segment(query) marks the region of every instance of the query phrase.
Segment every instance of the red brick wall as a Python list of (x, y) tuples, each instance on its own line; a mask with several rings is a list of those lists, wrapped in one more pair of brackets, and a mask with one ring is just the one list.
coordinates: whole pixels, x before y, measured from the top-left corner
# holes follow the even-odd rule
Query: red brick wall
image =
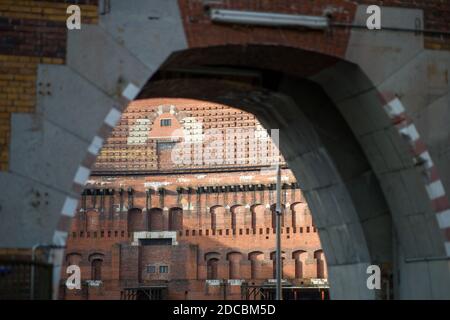
[[(290, 47), (306, 49), (340, 57), (344, 56), (350, 34), (350, 30), (338, 29), (329, 32), (305, 30), (299, 31), (294, 29), (221, 25), (211, 23), (202, 1), (195, 1), (179, 0), (185, 30), (190, 48), (203, 47), (227, 44), (271, 44), (284, 45)], [(215, 8), (272, 12), (281, 13), (313, 15), (321, 16), (330, 9), (334, 12), (333, 17), (336, 22), (352, 22), (356, 7), (353, 1), (340, 0), (320, 1), (298, 1), (294, 0), (268, 1), (251, 0), (247, 1), (232, 0), (217, 4), (211, 4), (209, 8)]]
[[(102, 212), (99, 199), (86, 201), (87, 208), (96, 203), (96, 208), (87, 209), (87, 212), (78, 211), (73, 223), (68, 243), (67, 254), (76, 253), (82, 256), (80, 263), (83, 280), (91, 279), (91, 257), (95, 254), (104, 254), (103, 273), (103, 284), (99, 287), (86, 287), (81, 297), (92, 299), (119, 298), (121, 288), (145, 284), (168, 283), (169, 298), (185, 298), (185, 291), (188, 291), (188, 298), (222, 298), (223, 292), (220, 287), (206, 285), (207, 271), (207, 261), (205, 257), (210, 253), (218, 254), (218, 279), (230, 279), (230, 259), (239, 253), (239, 277), (258, 284), (273, 277), (273, 255), (275, 240), (272, 217), (272, 212), (266, 206), (276, 201), (274, 191), (256, 191), (220, 193), (201, 194), (199, 203), (197, 194), (191, 194), (191, 210), (188, 209), (188, 197), (185, 193), (181, 199), (175, 191), (178, 186), (189, 186), (195, 188), (219, 182), (224, 185), (259, 183), (267, 185), (273, 182), (274, 176), (245, 171), (243, 172), (222, 172), (202, 174), (180, 174), (165, 176), (157, 176), (91, 177), (89, 188), (105, 188), (132, 187), (135, 192), (133, 206), (141, 209), (146, 207), (146, 183), (164, 182), (167, 191), (164, 195), (154, 194), (149, 207), (157, 208), (163, 201), (166, 209), (162, 211), (162, 223), (157, 226), (158, 230), (168, 230), (169, 208), (184, 206), (182, 229), (176, 231), (178, 246), (153, 246), (149, 247), (130, 245), (133, 240), (133, 229), (129, 224), (129, 219), (133, 214), (133, 225), (139, 231), (148, 230), (146, 212), (134, 209), (127, 212), (126, 206), (123, 212), (117, 211), (117, 205), (112, 212), (109, 207), (109, 199), (105, 199)], [(295, 282), (296, 276), (295, 266), (298, 250), (305, 251), (300, 257), (302, 266), (302, 279), (317, 278), (317, 260), (314, 253), (321, 249), (317, 231), (314, 227), (309, 210), (299, 190), (288, 189), (283, 197), (284, 202), (298, 205), (286, 208), (282, 233), (283, 247), (285, 251), (284, 276)], [(264, 252), (264, 257), (261, 261), (258, 279), (251, 279), (251, 252)], [(161, 265), (169, 266), (169, 274), (146, 274), (146, 265), (153, 265), (157, 268)], [(251, 206), (255, 203), (263, 203), (260, 220), (254, 221)], [(230, 286), (227, 294), (230, 299), (240, 299), (240, 286)], [(216, 228), (212, 228), (212, 217), (211, 210), (217, 206), (222, 206), (223, 215), (216, 217)], [(283, 172), (286, 184), (296, 180), (288, 169)], [(64, 298), (80, 298), (80, 293), (66, 291)], [(232, 212), (241, 215), (233, 219)], [(119, 200), (116, 194), (114, 203), (118, 204)], [(239, 181), (244, 176), (249, 182)], [(128, 204), (127, 195), (123, 203)]]
[[(275, 44), (310, 50), (328, 54), (334, 56), (343, 57), (346, 50), (350, 29), (334, 29), (328, 32), (306, 31), (258, 27), (235, 26), (212, 24), (208, 17), (207, 10), (202, 1), (190, 0), (179, 0), (182, 15), (189, 46), (193, 48), (227, 44)], [(212, 3), (207, 6), (213, 8), (275, 12), (279, 13), (300, 14), (321, 16), (327, 13), (331, 13), (334, 22), (349, 23), (353, 21), (357, 4), (374, 4), (382, 6), (388, 6), (423, 9), (425, 24), (423, 28), (446, 32), (450, 31), (450, 2), (443, 0), (359, 0), (302, 1), (290, 0), (269, 1), (251, 0), (247, 1), (229, 0), (216, 4)], [(425, 45), (427, 49), (450, 50), (450, 36), (428, 35), (425, 38)]]

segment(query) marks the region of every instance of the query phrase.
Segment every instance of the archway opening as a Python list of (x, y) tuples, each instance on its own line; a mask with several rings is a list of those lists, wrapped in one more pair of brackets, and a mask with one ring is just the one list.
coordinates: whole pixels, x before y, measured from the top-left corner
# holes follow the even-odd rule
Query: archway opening
[[(433, 240), (433, 245), (425, 246), (414, 237), (415, 231), (408, 224), (409, 216), (430, 201), (423, 200), (425, 190), (402, 138), (392, 126), (387, 110), (391, 106), (355, 64), (314, 52), (278, 46), (231, 46), (226, 46), (187, 50), (172, 54), (148, 82), (137, 99), (192, 99), (229, 106), (253, 114), (265, 129), (280, 129), (279, 149), (293, 173), (311, 210), (314, 225), (305, 228), (305, 232), (318, 231), (327, 263), (325, 268), (321, 251), (317, 251), (304, 260), (306, 265), (309, 260), (315, 261), (315, 273), (321, 277), (329, 276), (331, 287), (331, 296), (335, 298), (361, 298), (365, 299), (401, 297), (407, 288), (398, 281), (398, 275), (408, 269), (408, 264), (398, 262), (397, 257), (421, 257), (442, 255), (445, 251), (444, 242), (433, 235), (438, 229), (435, 220), (429, 220), (420, 233)], [(210, 209), (210, 228), (205, 230), (188, 229), (178, 234), (185, 236), (205, 235), (222, 236), (252, 233), (250, 228), (235, 228), (239, 224), (246, 223), (247, 212), (253, 227), (253, 232), (269, 237), (270, 229), (256, 228), (256, 213), (245, 207), (240, 215), (238, 207), (230, 208), (220, 205)], [(202, 195), (208, 205), (208, 194), (219, 192), (223, 186), (210, 185), (193, 190), (177, 190), (178, 194), (196, 195), (198, 203), (194, 204), (180, 196), (178, 207), (192, 211), (200, 207)], [(381, 290), (370, 290), (366, 285), (367, 267), (373, 265), (380, 266), (383, 283)], [(301, 255), (288, 255), (293, 258), (292, 273), (298, 276), (303, 274), (304, 264)], [(167, 191), (160, 183), (155, 191), (159, 196), (158, 211), (168, 209), (162, 197)], [(308, 217), (296, 212), (303, 210), (293, 202), (288, 208), (297, 214), (289, 221), (308, 221)], [(224, 273), (226, 260), (223, 256), (214, 261), (219, 279)], [(405, 209), (402, 200), (415, 194), (422, 199)], [(240, 184), (227, 189), (230, 193), (253, 191)], [(158, 151), (160, 155), (173, 149), (173, 145), (168, 146), (169, 141), (163, 141)], [(174, 120), (173, 116), (160, 118), (159, 126), (166, 127)], [(155, 232), (161, 231), (167, 222), (163, 212), (159, 217), (160, 225)], [(390, 147), (398, 158), (382, 151)], [(397, 173), (395, 169), (406, 166), (412, 169)], [(291, 69), (289, 62), (296, 61), (303, 58)], [(199, 124), (194, 122), (191, 127), (199, 130)], [(169, 105), (163, 113), (173, 111)], [(405, 180), (411, 184), (402, 185)], [(205, 270), (209, 268), (206, 261)]]

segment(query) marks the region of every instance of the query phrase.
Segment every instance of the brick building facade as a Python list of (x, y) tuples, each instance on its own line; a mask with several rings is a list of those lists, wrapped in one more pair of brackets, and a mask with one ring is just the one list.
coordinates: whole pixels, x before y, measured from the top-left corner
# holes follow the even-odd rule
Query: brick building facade
[[(272, 160), (279, 158), (269, 136), (252, 115), (226, 106), (185, 99), (151, 99), (135, 101), (129, 106), (99, 155), (93, 173), (84, 190), (69, 236), (65, 265), (80, 265), (83, 283), (82, 290), (69, 290), (62, 284), (60, 295), (66, 299), (143, 299), (147, 298), (192, 299), (232, 299), (269, 297), (273, 293), (275, 236), (275, 173), (266, 169)], [(283, 207), (282, 228), (283, 272), (288, 298), (304, 298), (313, 294), (319, 297), (326, 294), (326, 267), (317, 232), (313, 224), (309, 210), (293, 175), (282, 160), (282, 201)]]

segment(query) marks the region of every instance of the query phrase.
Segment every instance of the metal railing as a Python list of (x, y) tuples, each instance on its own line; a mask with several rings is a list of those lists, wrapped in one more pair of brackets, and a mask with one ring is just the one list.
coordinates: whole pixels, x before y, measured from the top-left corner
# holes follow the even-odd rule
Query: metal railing
[[(34, 299), (41, 300), (52, 299), (52, 265), (47, 263), (37, 262), (32, 262), (28, 260), (9, 260), (1, 257), (0, 262), (0, 300), (30, 300), (34, 295)], [(32, 290), (32, 280), (35, 282)], [(32, 278), (32, 268), (34, 271), (33, 279)]]

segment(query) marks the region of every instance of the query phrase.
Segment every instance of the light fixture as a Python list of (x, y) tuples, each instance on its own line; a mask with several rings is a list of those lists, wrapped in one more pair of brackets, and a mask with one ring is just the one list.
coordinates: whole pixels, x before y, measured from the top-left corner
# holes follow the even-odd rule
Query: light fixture
[(305, 27), (315, 29), (326, 29), (329, 25), (329, 21), (327, 17), (289, 14), (269, 13), (265, 12), (247, 11), (234, 10), (216, 9), (211, 9), (210, 13), (210, 17), (212, 21), (221, 23), (240, 24), (250, 25), (269, 26), (301, 27)]

